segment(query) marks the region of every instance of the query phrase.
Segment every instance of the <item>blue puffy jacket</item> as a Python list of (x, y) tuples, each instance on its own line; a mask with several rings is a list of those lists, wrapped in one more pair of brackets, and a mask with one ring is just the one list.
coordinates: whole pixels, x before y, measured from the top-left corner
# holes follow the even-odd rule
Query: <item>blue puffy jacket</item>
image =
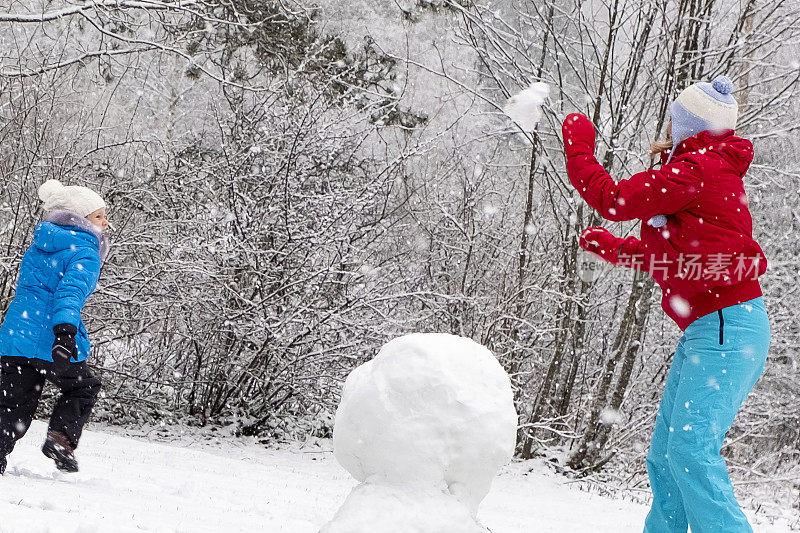
[(95, 289), (101, 269), (101, 256), (105, 256), (107, 244), (103, 235), (86, 219), (67, 212), (53, 212), (36, 227), (33, 242), (23, 257), (15, 297), (6, 314), (0, 330), (0, 356), (18, 356), (52, 361), (52, 347), (54, 340), (53, 326), (65, 323), (74, 325), (78, 331), (76, 337), (77, 361), (84, 361), (90, 355), (90, 343), (80, 314), (86, 300)]

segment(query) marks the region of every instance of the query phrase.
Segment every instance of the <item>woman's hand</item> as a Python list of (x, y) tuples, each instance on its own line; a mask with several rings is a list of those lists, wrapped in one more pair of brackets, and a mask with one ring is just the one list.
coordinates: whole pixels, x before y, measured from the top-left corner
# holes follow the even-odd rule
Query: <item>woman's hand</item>
[(606, 229), (598, 226), (593, 226), (585, 229), (582, 233), (579, 240), (579, 244), (582, 248), (603, 260), (616, 265), (619, 261), (619, 248), (622, 243), (622, 239), (617, 238)]
[(592, 123), (585, 115), (578, 113), (572, 113), (567, 116), (562, 125), (562, 134), (567, 158), (582, 154), (594, 154), (596, 133)]

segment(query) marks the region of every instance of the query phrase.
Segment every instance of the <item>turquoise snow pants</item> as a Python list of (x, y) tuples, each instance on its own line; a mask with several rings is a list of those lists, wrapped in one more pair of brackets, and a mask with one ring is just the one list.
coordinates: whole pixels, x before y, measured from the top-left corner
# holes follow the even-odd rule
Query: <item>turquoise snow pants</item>
[(762, 297), (731, 306), (698, 318), (687, 327), (677, 347), (667, 378), (646, 462), (654, 500), (644, 526), (644, 533), (686, 533), (689, 525), (693, 533), (752, 533), (752, 529), (735, 498), (725, 462), (720, 453), (724, 438), (731, 426), (738, 410), (764, 369), (770, 340), (769, 322)]

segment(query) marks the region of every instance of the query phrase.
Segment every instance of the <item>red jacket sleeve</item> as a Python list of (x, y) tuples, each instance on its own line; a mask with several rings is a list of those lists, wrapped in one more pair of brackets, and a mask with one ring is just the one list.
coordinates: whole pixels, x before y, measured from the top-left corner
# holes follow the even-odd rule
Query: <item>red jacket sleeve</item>
[(633, 237), (628, 237), (624, 239), (620, 239), (620, 243), (618, 249), (617, 265), (623, 266), (637, 270), (647, 272), (649, 269), (649, 258), (646, 248), (640, 239)]
[(636, 219), (647, 219), (658, 214), (673, 214), (686, 208), (696, 197), (699, 192), (700, 176), (700, 165), (689, 156), (685, 156), (657, 170), (650, 170), (635, 174), (629, 179), (615, 182), (594, 156), (594, 128), (588, 118), (578, 114), (572, 114), (567, 117), (562, 128), (567, 158), (567, 172), (571, 183), (591, 207), (596, 210), (605, 218), (612, 221), (620, 221)]
[(641, 240), (634, 237), (620, 238), (615, 236), (609, 231), (603, 227), (593, 226), (585, 229), (580, 236), (579, 243), (582, 248), (600, 259), (615, 265), (624, 266), (638, 270), (647, 271), (648, 263), (647, 247), (643, 244)]

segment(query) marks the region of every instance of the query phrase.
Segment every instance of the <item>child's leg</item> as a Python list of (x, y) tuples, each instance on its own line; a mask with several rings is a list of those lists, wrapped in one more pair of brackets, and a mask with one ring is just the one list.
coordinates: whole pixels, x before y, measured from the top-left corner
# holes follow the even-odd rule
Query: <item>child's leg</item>
[(758, 299), (722, 309), (722, 317), (715, 313), (701, 317), (686, 329), (686, 361), (682, 369), (672, 420), (673, 429), (668, 442), (669, 465), (680, 488), (692, 533), (752, 533), (752, 529), (736, 500), (724, 460), (720, 454), (723, 441), (743, 401), (760, 376), (765, 365), (769, 343), (769, 324), (762, 300)]
[(24, 436), (35, 414), (41, 394), (45, 379), (40, 369), (33, 365), (29, 359), (21, 357), (5, 357), (0, 357), (0, 457), (7, 455), (13, 450), (15, 442)]
[(48, 378), (61, 389), (61, 394), (57, 401), (50, 420), (49, 429), (60, 433), (66, 436), (74, 448), (78, 446), (83, 427), (88, 420), (101, 387), (101, 381), (92, 375), (84, 361), (80, 363), (71, 363), (66, 371), (59, 375), (50, 374)]
[(681, 374), (681, 369), (685, 362), (684, 337), (678, 343), (666, 381), (664, 392), (656, 419), (656, 423), (646, 463), (653, 496), (652, 506), (645, 522), (644, 533), (686, 533), (688, 526), (682, 496), (670, 470), (667, 455), (667, 447), (676, 394)]

